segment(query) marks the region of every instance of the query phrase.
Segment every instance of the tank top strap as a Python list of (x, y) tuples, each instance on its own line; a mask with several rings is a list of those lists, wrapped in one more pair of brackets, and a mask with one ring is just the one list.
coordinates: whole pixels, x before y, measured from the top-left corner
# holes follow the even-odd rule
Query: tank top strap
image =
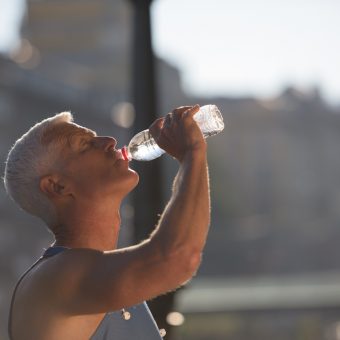
[(66, 250), (72, 249), (67, 247), (61, 246), (52, 246), (48, 248), (47, 248), (42, 255), (41, 259), (42, 258), (45, 258), (53, 256)]

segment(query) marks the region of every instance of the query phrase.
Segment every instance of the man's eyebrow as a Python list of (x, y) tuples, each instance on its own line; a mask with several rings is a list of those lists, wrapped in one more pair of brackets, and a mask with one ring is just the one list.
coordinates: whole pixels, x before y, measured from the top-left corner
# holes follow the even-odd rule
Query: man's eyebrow
[(98, 134), (94, 131), (90, 129), (84, 128), (79, 128), (71, 132), (71, 135), (77, 135), (89, 137), (96, 137), (97, 135)]
[(97, 135), (98, 134), (94, 131), (90, 129), (87, 129), (87, 134), (93, 137), (96, 137)]
[(97, 133), (94, 131), (90, 129), (84, 128), (79, 128), (71, 133), (68, 138), (70, 144), (74, 137), (79, 139), (77, 140), (80, 141), (91, 139), (97, 136)]

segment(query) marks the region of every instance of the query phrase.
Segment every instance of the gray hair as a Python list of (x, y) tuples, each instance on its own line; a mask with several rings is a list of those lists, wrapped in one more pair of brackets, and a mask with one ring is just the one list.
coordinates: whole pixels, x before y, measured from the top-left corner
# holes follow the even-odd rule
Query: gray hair
[(56, 139), (52, 139), (44, 143), (44, 140), (51, 129), (60, 124), (73, 122), (73, 118), (71, 112), (63, 112), (51, 117), (47, 118), (33, 126), (22, 137), (18, 139), (10, 150), (6, 162), (4, 180), (6, 190), (10, 197), (25, 211), (42, 219), (52, 229), (57, 221), (56, 212), (53, 204), (40, 189), (40, 181), (41, 177), (48, 174), (52, 169), (60, 154), (61, 149), (60, 140)]

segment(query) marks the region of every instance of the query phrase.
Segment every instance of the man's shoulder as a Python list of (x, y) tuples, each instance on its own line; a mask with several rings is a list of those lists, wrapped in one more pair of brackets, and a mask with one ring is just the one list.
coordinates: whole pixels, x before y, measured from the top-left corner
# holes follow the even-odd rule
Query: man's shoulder
[(12, 318), (13, 329), (17, 329), (17, 324), (28, 324), (27, 320), (31, 320), (37, 314), (47, 311), (49, 305), (53, 302), (54, 296), (51, 287), (49, 283), (53, 281), (51, 277), (49, 277), (49, 271), (50, 264), (48, 264), (42, 259), (40, 259), (27, 271), (23, 274), (17, 283), (12, 298), (12, 305), (10, 315), (11, 320)]
[(17, 294), (23, 296), (37, 293), (37, 295), (46, 297), (45, 295), (51, 296), (57, 293), (55, 290), (59, 291), (65, 282), (65, 284), (80, 270), (85, 266), (88, 261), (91, 261), (94, 255), (92, 250), (88, 249), (71, 249), (53, 256), (39, 259), (21, 278), (17, 289)]
[(57, 285), (60, 287), (65, 281), (69, 281), (73, 277), (78, 275), (87, 267), (91, 265), (102, 252), (91, 249), (69, 249), (50, 257), (42, 258), (40, 261), (29, 273), (30, 279), (38, 285), (48, 285), (52, 287)]
[[(40, 300), (39, 297), (45, 299), (48, 294), (58, 279), (58, 262), (61, 260), (57, 261), (56, 262), (56, 258), (41, 258), (26, 272), (22, 276), (17, 284), (17, 287), (15, 296), (16, 300), (29, 298), (33, 299), (37, 302)], [(62, 276), (62, 269), (59, 272)]]
[(12, 298), (12, 311), (14, 320), (26, 319), (28, 314), (32, 316), (36, 313), (40, 314), (44, 311), (48, 311), (53, 304), (55, 310), (58, 308), (62, 309), (61, 303), (67, 298), (69, 283), (72, 278), (73, 273), (80, 262), (80, 257), (85, 257), (78, 252), (68, 251), (49, 257), (42, 257), (23, 274), (17, 283)]
[[(13, 297), (13, 302), (10, 316), (12, 333), (19, 338), (25, 339), (25, 334), (48, 334), (48, 332), (55, 332), (56, 323), (60, 326), (61, 322), (64, 326), (58, 331), (62, 332), (69, 327), (74, 327), (69, 322), (68, 316), (65, 312), (65, 306), (69, 298), (71, 289), (69, 287), (75, 286), (72, 271), (77, 271), (77, 266), (81, 261), (86, 261), (88, 251), (75, 251), (71, 250), (49, 257), (44, 257), (39, 260), (25, 273), (17, 284), (17, 288)], [(90, 328), (95, 324), (94, 330), (101, 315), (95, 315), (86, 321)], [(42, 337), (29, 337), (37, 339)]]

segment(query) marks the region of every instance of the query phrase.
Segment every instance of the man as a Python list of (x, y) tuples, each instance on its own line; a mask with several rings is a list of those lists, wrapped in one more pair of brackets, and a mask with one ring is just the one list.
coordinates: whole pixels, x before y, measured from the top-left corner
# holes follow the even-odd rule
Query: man
[(55, 236), (55, 242), (35, 264), (20, 279), (13, 295), (9, 321), (9, 332), (12, 340), (145, 339), (160, 339), (159, 331), (144, 301), (175, 289), (189, 280), (197, 271), (208, 231), (210, 211), (209, 192), (205, 141), (193, 116), (199, 109), (198, 105), (191, 107), (181, 107), (150, 125), (150, 131), (158, 144), (179, 162), (179, 168), (174, 184), (172, 196), (163, 213), (155, 230), (149, 238), (140, 244), (122, 249), (116, 248), (120, 224), (119, 208), (123, 199), (138, 183), (138, 175), (115, 147), (117, 142), (114, 138), (97, 136), (95, 132), (75, 124), (70, 113), (65, 112), (44, 120), (33, 127), (15, 143), (8, 156), (4, 178), (7, 192), (24, 210), (43, 219)]

